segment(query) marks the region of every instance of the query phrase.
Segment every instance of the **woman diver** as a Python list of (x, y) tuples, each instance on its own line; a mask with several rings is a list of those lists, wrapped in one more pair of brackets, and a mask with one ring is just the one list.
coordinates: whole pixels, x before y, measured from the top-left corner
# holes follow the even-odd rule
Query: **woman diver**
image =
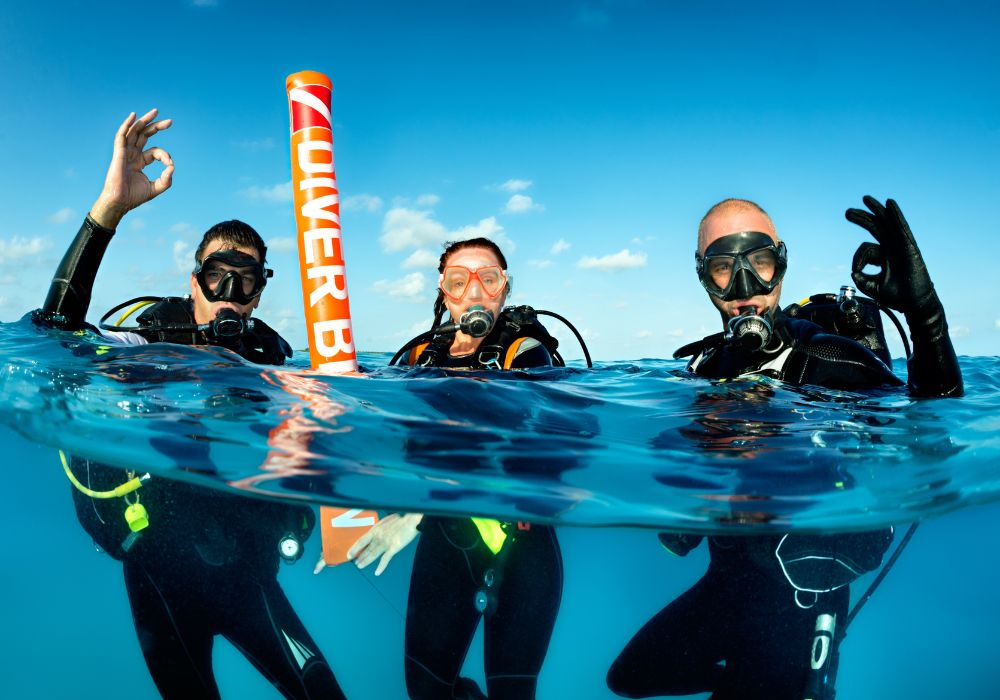
[[(405, 633), (405, 676), (409, 697), (416, 699), (486, 698), (477, 684), (459, 675), (481, 617), (484, 621), (486, 690), (489, 698), (534, 698), (539, 672), (550, 640), (562, 594), (562, 559), (554, 528), (530, 523), (509, 523), (477, 518), (395, 513), (380, 521), (354, 545), (348, 555), (362, 569), (381, 557), (375, 575), (381, 574), (392, 557), (421, 532), (411, 575)], [(432, 331), (419, 336), (397, 353), (397, 358), (407, 350), (410, 365), (476, 369), (515, 369), (563, 364), (556, 350), (557, 343), (537, 321), (531, 307), (503, 308), (511, 290), (505, 257), (496, 244), (482, 237), (449, 244), (440, 259), (439, 285)], [(446, 312), (450, 315), (450, 324), (441, 323)]]

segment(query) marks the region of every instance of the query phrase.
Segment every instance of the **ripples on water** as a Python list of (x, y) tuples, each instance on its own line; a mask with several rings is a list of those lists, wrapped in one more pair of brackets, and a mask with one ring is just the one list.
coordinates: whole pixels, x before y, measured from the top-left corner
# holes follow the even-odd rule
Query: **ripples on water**
[(960, 400), (914, 400), (899, 391), (858, 394), (787, 386), (771, 381), (713, 382), (685, 375), (681, 362), (658, 360), (598, 363), (593, 370), (552, 368), (501, 374), (387, 368), (388, 354), (361, 354), (365, 378), (326, 376), (308, 372), (304, 353), (283, 369), (260, 368), (224, 350), (161, 344), (135, 347), (109, 346), (93, 334), (41, 332), (25, 320), (0, 326), (0, 417), (28, 439), (119, 466), (145, 465), (156, 475), (324, 503), (429, 512), (470, 513), (571, 525), (623, 524), (714, 531), (753, 526), (757, 529), (851, 529), (907, 521), (998, 498), (1000, 482), (994, 465), (1000, 461), (1000, 357), (961, 358), (968, 394)]

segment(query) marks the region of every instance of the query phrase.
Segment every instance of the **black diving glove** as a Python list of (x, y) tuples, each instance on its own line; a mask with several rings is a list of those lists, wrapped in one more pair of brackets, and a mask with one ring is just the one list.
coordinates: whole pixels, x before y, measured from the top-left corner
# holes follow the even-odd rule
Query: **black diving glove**
[[(852, 278), (860, 291), (885, 306), (898, 310), (905, 315), (913, 344), (913, 352), (908, 361), (910, 384), (913, 393), (924, 396), (956, 396), (963, 392), (961, 373), (949, 335), (944, 309), (937, 295), (923, 259), (909, 226), (896, 202), (887, 198), (885, 206), (871, 196), (865, 196), (862, 201), (871, 212), (853, 208), (846, 211), (847, 220), (869, 231), (878, 243), (864, 242), (858, 248), (852, 261)], [(875, 274), (864, 273), (864, 267), (869, 264), (882, 268)]]

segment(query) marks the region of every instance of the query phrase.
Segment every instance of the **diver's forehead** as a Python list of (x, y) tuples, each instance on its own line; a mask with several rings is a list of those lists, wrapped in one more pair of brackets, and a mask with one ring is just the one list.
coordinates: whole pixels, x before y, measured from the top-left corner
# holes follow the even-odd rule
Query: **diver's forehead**
[(756, 210), (734, 210), (736, 211), (723, 212), (713, 215), (706, 220), (703, 237), (700, 242), (699, 253), (703, 254), (706, 249), (719, 239), (732, 234), (747, 231), (765, 232), (773, 242), (778, 243), (778, 238), (773, 229), (772, 223), (767, 216)]
[(462, 266), (474, 270), (482, 267), (497, 266), (501, 265), (495, 253), (489, 248), (472, 248), (462, 249), (450, 255), (446, 260), (446, 266)]
[(203, 252), (202, 262), (211, 255), (215, 253), (227, 251), (235, 251), (251, 257), (258, 262), (260, 262), (258, 252), (253, 247), (243, 246), (237, 246), (222, 240), (216, 240), (209, 243)]

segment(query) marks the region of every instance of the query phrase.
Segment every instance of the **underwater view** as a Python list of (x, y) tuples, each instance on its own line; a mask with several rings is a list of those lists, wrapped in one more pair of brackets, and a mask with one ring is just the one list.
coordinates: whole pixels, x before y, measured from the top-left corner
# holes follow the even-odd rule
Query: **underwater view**
[[(688, 375), (677, 361), (645, 360), (500, 373), (387, 368), (388, 354), (361, 354), (364, 377), (326, 376), (307, 370), (308, 358), (298, 353), (288, 368), (261, 368), (223, 349), (167, 345), (109, 346), (96, 334), (39, 330), (26, 319), (0, 326), (0, 411), (12, 499), (2, 516), (13, 551), (0, 578), (10, 632), (3, 665), (7, 697), (137, 698), (157, 695), (136, 641), (120, 565), (98, 550), (77, 520), (58, 450), (101, 463), (148, 471), (151, 479), (183, 480), (204, 489), (250, 492), (260, 499), (394, 511), (477, 515), (555, 525), (563, 557), (565, 591), (538, 684), (538, 697), (612, 698), (604, 680), (609, 666), (638, 627), (702, 576), (708, 559), (704, 546), (682, 559), (658, 544), (658, 531), (745, 535), (775, 532), (832, 533), (895, 526), (896, 544), (911, 521), (921, 527), (847, 633), (841, 648), (838, 697), (993, 698), (997, 687), (991, 663), (996, 613), (993, 591), (1000, 558), (988, 538), (1000, 493), (1000, 357), (961, 357), (967, 393), (957, 400), (918, 400), (894, 390), (864, 395), (784, 385), (770, 380), (716, 382)], [(404, 549), (380, 577), (346, 564), (311, 574), (320, 547), (315, 533), (298, 563), (280, 568), (280, 583), (349, 698), (404, 698), (403, 629), (414, 546)], [(271, 698), (276, 691), (220, 636), (213, 652), (222, 697)], [(470, 653), (463, 674), (482, 684), (482, 653)], [(856, 600), (875, 575), (869, 574), (850, 587)]]

